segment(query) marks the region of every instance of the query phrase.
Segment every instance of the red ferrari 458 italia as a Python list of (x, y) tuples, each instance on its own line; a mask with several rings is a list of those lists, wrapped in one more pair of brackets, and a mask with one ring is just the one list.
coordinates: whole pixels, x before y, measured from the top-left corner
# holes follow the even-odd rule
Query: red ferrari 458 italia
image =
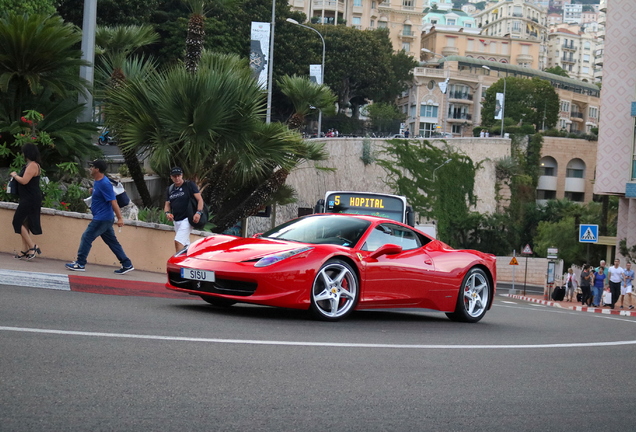
[(491, 306), (495, 292), (496, 264), (494, 256), (472, 250), (455, 250), (409, 226), (388, 219), (371, 216), (332, 214), (319, 214), (302, 217), (285, 223), (263, 234), (250, 238), (216, 235), (199, 240), (170, 258), (167, 264), (168, 281), (166, 288), (197, 295), (214, 306), (230, 306), (238, 302), (309, 310), (319, 319), (335, 321), (344, 318), (354, 310), (385, 308), (424, 308), (445, 312), (451, 320), (469, 322), (478, 322)]

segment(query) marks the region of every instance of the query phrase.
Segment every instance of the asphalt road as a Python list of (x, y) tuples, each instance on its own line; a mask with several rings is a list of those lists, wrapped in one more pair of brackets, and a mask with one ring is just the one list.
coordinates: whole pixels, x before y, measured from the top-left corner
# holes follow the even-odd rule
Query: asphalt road
[(497, 297), (495, 306), (479, 324), (458, 324), (435, 312), (391, 311), (358, 312), (343, 322), (327, 323), (310, 320), (305, 312), (250, 306), (218, 309), (196, 300), (112, 296), (0, 285), (0, 431), (318, 431), (527, 431), (634, 430), (634, 362), (636, 358), (636, 318), (568, 311)]

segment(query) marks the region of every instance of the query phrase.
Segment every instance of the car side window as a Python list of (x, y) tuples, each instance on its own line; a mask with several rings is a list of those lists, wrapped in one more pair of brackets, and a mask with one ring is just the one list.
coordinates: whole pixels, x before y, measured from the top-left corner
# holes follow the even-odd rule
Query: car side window
[(374, 251), (386, 244), (394, 244), (400, 246), (405, 250), (415, 249), (422, 246), (419, 236), (412, 230), (397, 225), (389, 224), (380, 224), (374, 228), (367, 238), (362, 250)]

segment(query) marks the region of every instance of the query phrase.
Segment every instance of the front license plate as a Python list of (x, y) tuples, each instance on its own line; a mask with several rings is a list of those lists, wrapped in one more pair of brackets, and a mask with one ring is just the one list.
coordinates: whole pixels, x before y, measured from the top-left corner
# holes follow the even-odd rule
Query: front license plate
[(195, 280), (199, 281), (214, 282), (215, 280), (215, 275), (213, 271), (199, 270), (197, 269), (181, 268), (181, 277), (185, 279)]

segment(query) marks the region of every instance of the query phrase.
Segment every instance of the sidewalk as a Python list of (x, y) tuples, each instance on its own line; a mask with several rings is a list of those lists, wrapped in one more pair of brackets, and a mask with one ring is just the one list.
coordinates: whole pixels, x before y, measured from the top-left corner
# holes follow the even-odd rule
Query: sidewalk
[(195, 300), (199, 298), (182, 293), (166, 290), (165, 285), (167, 279), (166, 274), (135, 270), (123, 275), (113, 274), (114, 270), (118, 269), (120, 265), (107, 266), (90, 264), (86, 266), (86, 272), (76, 272), (65, 269), (65, 261), (37, 257), (30, 261), (14, 259), (12, 254), (0, 253), (0, 285), (13, 285), (73, 291), (108, 294), (115, 295), (146, 296), (187, 299)]
[(626, 298), (624, 303), (625, 307), (624, 309), (619, 309), (619, 303), (617, 303), (616, 308), (613, 310), (607, 307), (591, 307), (583, 306), (575, 300), (573, 302), (563, 301), (555, 302), (557, 301), (547, 300), (545, 296), (541, 295), (535, 295), (505, 294), (500, 294), (500, 295), (514, 299), (522, 300), (526, 301), (564, 309), (577, 311), (597, 313), (626, 316), (632, 316), (636, 317), (636, 309), (628, 309), (629, 303)]

